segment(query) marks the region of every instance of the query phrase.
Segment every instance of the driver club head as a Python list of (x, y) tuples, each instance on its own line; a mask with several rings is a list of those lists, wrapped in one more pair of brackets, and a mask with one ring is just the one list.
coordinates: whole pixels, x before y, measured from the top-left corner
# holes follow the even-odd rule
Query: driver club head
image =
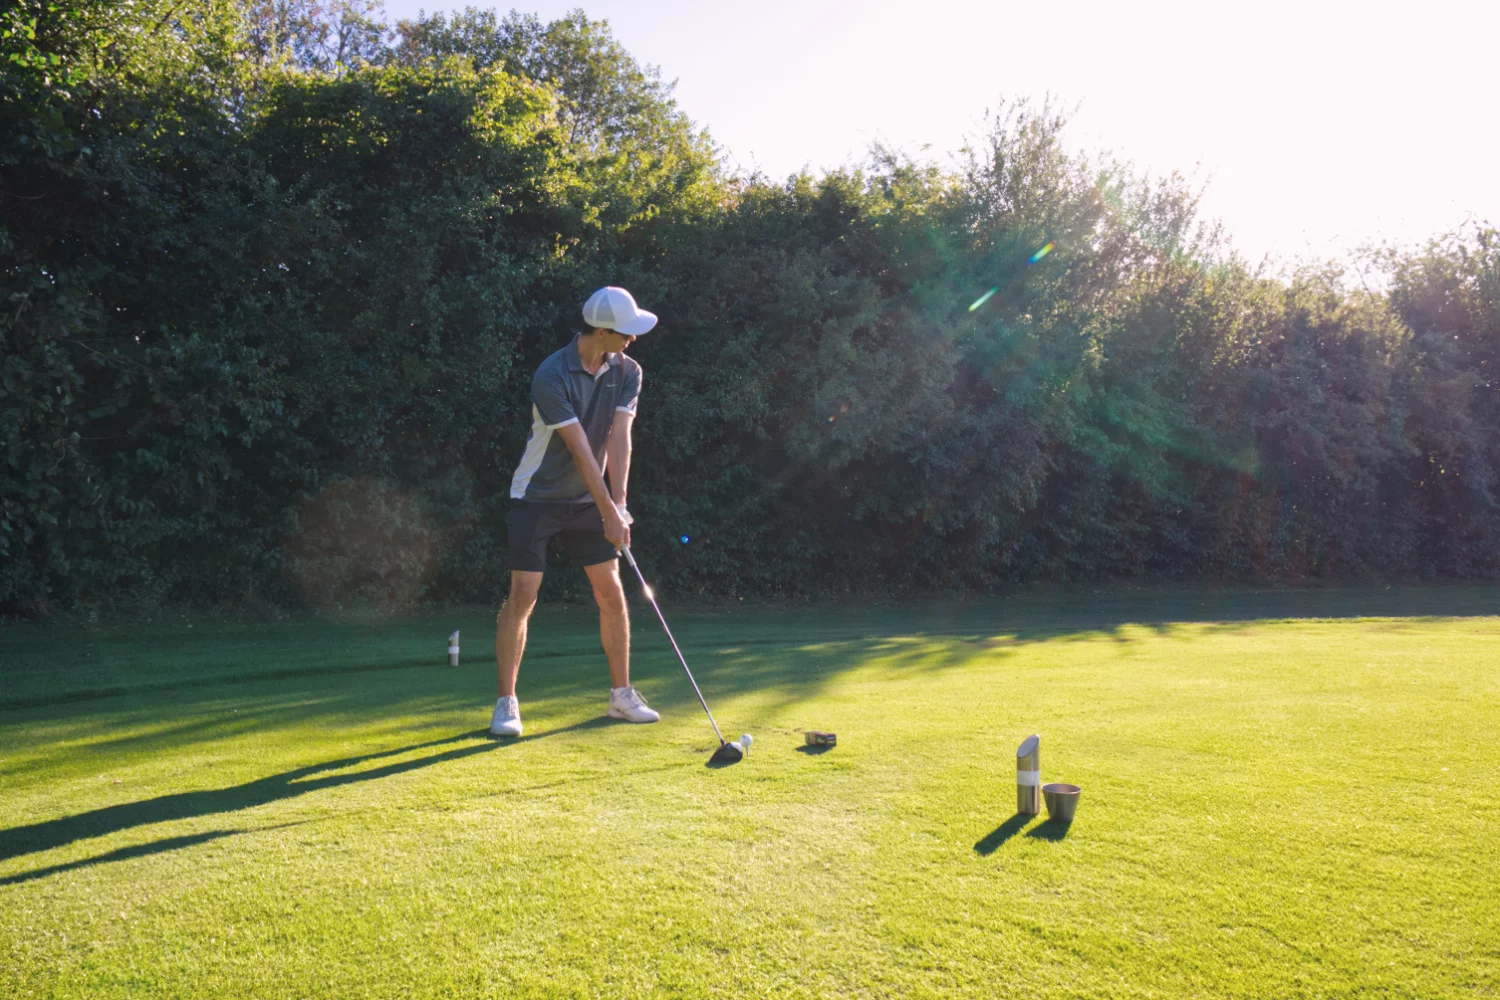
[(743, 759), (744, 753), (741, 744), (730, 742), (723, 742), (714, 752), (708, 761), (709, 765), (724, 765), (736, 763)]

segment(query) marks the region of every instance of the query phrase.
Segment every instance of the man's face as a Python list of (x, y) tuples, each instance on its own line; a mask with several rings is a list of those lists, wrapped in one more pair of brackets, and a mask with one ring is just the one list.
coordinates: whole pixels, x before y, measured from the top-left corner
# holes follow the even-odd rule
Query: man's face
[(615, 353), (622, 352), (634, 342), (636, 338), (616, 331), (605, 331), (604, 347), (606, 351)]

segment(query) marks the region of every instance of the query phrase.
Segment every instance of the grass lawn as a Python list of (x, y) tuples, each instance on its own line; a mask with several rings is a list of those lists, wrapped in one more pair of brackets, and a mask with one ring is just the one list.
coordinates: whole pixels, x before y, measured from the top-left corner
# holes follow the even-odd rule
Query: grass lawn
[[(1469, 588), (1254, 592), (1117, 589), (913, 607), (760, 609), (667, 613), (727, 735), (757, 738), (745, 763), (711, 770), (712, 734), (647, 607), (636, 609), (636, 683), (665, 718), (653, 727), (603, 719), (607, 682), (590, 609), (545, 607), (534, 621), (521, 691), (526, 737), (497, 743), (484, 735), (494, 697), (491, 614), (471, 610), (389, 619), (246, 622), (177, 616), (125, 626), (5, 626), (0, 648), (0, 997), (1023, 997), (1486, 997), (1500, 994), (1500, 591)], [(1077, 820), (1067, 829), (1014, 813), (1014, 749), (1039, 731), (1043, 777), (1083, 786)], [(837, 731), (836, 750), (803, 753), (803, 728)], [(445, 637), (462, 626), (465, 665), (446, 668)]]

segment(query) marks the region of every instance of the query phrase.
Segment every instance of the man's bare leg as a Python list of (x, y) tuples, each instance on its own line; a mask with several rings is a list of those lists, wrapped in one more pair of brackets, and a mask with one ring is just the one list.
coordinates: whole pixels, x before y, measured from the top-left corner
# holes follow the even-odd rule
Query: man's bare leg
[(600, 632), (601, 642), (608, 661), (612, 688), (618, 688), (630, 685), (629, 675), (630, 632), (628, 610), (619, 574), (618, 560), (587, 566), (585, 570), (593, 589), (594, 597), (600, 609)]
[(509, 596), (497, 616), (497, 631), (495, 644), (500, 697), (514, 695), (519, 668), (526, 644), (528, 619), (535, 605), (543, 576), (542, 572), (512, 571)]

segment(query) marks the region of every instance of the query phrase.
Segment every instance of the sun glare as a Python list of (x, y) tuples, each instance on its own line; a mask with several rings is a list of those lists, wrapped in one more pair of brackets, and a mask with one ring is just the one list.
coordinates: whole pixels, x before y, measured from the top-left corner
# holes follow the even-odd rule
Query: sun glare
[(981, 306), (999, 290), (999, 286), (994, 286), (968, 307), (968, 311), (972, 312), (976, 310)]

